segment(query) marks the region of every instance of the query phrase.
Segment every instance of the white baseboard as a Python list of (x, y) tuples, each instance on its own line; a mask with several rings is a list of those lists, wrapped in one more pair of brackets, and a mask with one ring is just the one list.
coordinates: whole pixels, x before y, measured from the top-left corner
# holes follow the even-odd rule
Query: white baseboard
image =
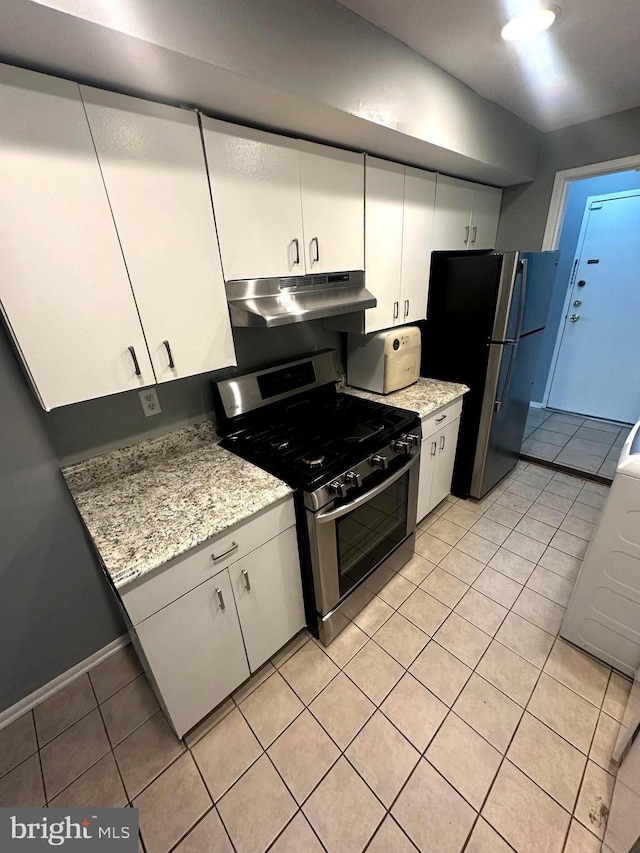
[(110, 657), (130, 642), (129, 635), (122, 635), (98, 651), (61, 674), (5, 710), (0, 712), (0, 730), (7, 726), (20, 716), (29, 711), (65, 687), (74, 680), (87, 672), (95, 666)]
[(530, 401), (529, 406), (529, 407), (538, 408), (544, 408), (544, 404), (542, 402), (538, 402)]

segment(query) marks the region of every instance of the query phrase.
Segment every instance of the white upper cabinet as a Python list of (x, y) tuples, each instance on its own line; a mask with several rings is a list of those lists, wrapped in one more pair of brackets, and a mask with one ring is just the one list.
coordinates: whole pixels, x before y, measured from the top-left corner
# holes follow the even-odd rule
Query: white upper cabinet
[(473, 201), (473, 185), (468, 182), (438, 174), (437, 179), (433, 233), (433, 250), (464, 250), (468, 248), (471, 225), (471, 213)]
[(432, 238), (436, 184), (436, 174), (415, 168), (405, 167), (404, 206), (400, 300), (400, 317), (403, 323), (415, 322), (426, 318), (432, 245)]
[(366, 256), (365, 264), (367, 289), (376, 297), (377, 307), (365, 311), (366, 333), (392, 327), (399, 312), (402, 250), (404, 182), (404, 169), (402, 165), (367, 156), (366, 161), (366, 225), (365, 234)]
[(77, 84), (9, 66), (0, 66), (0, 181), (2, 200), (0, 207), (0, 301), (11, 332), (44, 409), (153, 384), (155, 380)]
[(377, 306), (365, 312), (365, 332), (369, 333), (401, 324), (417, 321), (426, 317), (436, 179), (436, 174), (367, 156), (366, 163), (366, 284), (377, 300)]
[(470, 248), (482, 249), (495, 247), (502, 199), (502, 190), (477, 184), (474, 189)]
[(364, 155), (300, 140), (300, 177), (304, 239), (304, 253), (307, 273), (321, 273), (364, 269)]
[(492, 249), (495, 245), (502, 194), (502, 190), (438, 174), (436, 192), (433, 237), (433, 250)]
[(80, 88), (112, 211), (158, 383), (235, 365), (236, 361), (197, 116), (194, 112), (82, 86)]
[(297, 275), (304, 273), (304, 258), (298, 141), (268, 133), (203, 117), (202, 122), (211, 189), (225, 280)]
[(203, 117), (202, 121), (211, 188), (225, 280), (291, 276), (309, 273), (335, 272), (364, 268), (364, 176), (363, 155), (292, 139)]

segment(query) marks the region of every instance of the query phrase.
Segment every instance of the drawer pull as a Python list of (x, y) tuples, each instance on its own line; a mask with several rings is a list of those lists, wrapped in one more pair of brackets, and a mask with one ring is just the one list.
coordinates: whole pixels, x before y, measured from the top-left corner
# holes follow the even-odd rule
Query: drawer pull
[(219, 604), (221, 610), (224, 611), (226, 608), (222, 591), (220, 588), (216, 588), (215, 591), (217, 595)]
[(434, 456), (436, 455), (437, 445), (435, 441), (431, 443), (431, 455)]
[(232, 542), (232, 546), (222, 553), (218, 555), (212, 554), (211, 557), (214, 562), (219, 560), (227, 556), (233, 552), (238, 549), (239, 545), (235, 542)]
[(435, 419), (437, 424), (443, 421), (447, 416), (448, 415), (444, 414), (438, 418)]
[(242, 575), (246, 591), (250, 591), (251, 589), (251, 585), (248, 573), (244, 568), (242, 571)]

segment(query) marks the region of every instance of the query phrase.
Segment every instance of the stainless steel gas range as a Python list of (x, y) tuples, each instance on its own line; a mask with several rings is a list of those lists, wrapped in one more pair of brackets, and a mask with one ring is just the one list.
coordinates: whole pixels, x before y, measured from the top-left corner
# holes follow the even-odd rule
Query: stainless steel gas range
[(417, 414), (336, 391), (337, 363), (335, 350), (326, 350), (212, 384), (217, 425), (223, 446), (282, 479), (295, 489), (297, 523), (308, 626), (326, 646), (373, 596), (414, 554), (421, 427)]

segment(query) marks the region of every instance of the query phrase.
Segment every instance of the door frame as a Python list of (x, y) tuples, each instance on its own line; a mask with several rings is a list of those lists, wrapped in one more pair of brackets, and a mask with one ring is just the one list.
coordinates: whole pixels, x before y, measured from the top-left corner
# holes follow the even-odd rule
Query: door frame
[(557, 249), (564, 220), (569, 183), (580, 179), (636, 169), (640, 169), (640, 153), (632, 156), (590, 164), (556, 172), (551, 197), (549, 210), (541, 249), (544, 251)]
[[(640, 189), (600, 194), (587, 197), (583, 212), (580, 231), (576, 246), (576, 250), (572, 264), (570, 278), (567, 286), (562, 313), (562, 319), (566, 319), (570, 302), (577, 262), (581, 256), (588, 223), (588, 212), (594, 202), (613, 200), (623, 198), (640, 196)], [(566, 328), (566, 323), (562, 322), (559, 326), (544, 393), (542, 407), (547, 408), (559, 356), (562, 342)], [(564, 209), (556, 236), (558, 241), (564, 218)], [(565, 202), (569, 180), (564, 183)], [(614, 171), (624, 171), (619, 168)], [(640, 165), (640, 157), (637, 160)]]

